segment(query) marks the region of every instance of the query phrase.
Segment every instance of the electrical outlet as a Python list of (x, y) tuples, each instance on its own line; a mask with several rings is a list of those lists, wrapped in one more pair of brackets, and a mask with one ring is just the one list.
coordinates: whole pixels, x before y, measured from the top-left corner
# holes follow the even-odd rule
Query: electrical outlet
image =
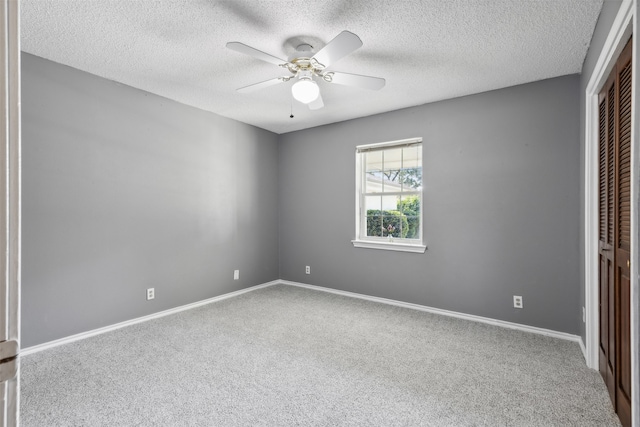
[(523, 300), (522, 296), (518, 296), (514, 295), (513, 298), (513, 304), (514, 308), (523, 308)]
[(234, 274), (233, 276), (234, 280), (239, 280), (239, 270), (234, 270)]
[(583, 323), (586, 323), (586, 312), (585, 307), (582, 307), (582, 317)]
[(147, 300), (151, 300), (155, 298), (155, 289), (153, 288), (148, 288), (146, 291)]
[(310, 274), (310, 266), (306, 266), (305, 268), (305, 272), (306, 274)]

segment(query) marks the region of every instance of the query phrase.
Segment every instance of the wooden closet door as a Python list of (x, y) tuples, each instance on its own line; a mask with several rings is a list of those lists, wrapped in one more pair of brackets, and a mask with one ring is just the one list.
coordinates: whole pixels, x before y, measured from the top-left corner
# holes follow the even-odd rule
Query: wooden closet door
[(599, 348), (600, 352), (599, 369), (605, 381), (612, 401), (623, 426), (631, 426), (631, 371), (630, 300), (630, 247), (631, 175), (631, 123), (632, 45), (630, 40), (619, 58), (599, 97), (599, 255), (600, 337)]
[(615, 240), (616, 246), (615, 262), (616, 268), (615, 284), (616, 294), (615, 306), (616, 318), (616, 381), (615, 386), (616, 396), (615, 400), (617, 412), (624, 426), (631, 424), (631, 371), (630, 296), (630, 258), (631, 182), (631, 85), (632, 81), (631, 42), (629, 42), (617, 62), (617, 78), (618, 128), (616, 146), (616, 236)]
[(608, 388), (612, 401), (615, 399), (615, 324), (614, 247), (614, 230), (615, 160), (615, 132), (616, 124), (615, 103), (616, 81), (615, 76), (611, 76), (600, 94), (599, 113), (599, 265), (599, 303), (600, 337), (599, 348), (600, 352), (599, 363), (599, 369)]

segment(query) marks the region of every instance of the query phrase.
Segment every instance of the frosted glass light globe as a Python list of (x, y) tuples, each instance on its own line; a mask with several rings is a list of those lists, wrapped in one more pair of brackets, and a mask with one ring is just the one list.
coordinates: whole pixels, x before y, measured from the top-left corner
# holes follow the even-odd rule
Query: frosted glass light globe
[(307, 104), (317, 99), (319, 95), (319, 87), (313, 80), (309, 79), (301, 79), (292, 86), (292, 94), (294, 98), (300, 102)]

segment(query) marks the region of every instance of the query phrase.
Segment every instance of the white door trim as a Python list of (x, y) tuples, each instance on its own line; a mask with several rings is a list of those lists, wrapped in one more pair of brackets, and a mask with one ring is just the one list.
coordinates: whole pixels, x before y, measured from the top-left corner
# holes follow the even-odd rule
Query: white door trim
[(2, 380), (0, 384), (0, 426), (16, 426), (18, 422), (19, 392), (17, 354), (19, 350), (20, 282), (20, 202), (20, 75), (19, 0), (0, 0), (0, 90), (0, 131), (2, 135), (2, 149), (0, 149), (0, 162), (2, 166), (0, 177), (0, 186), (2, 194), (0, 198), (1, 221), (0, 230), (0, 243), (2, 250), (0, 261), (2, 276), (0, 287), (0, 341), (4, 352), (3, 357), (8, 360), (1, 364)]
[[(585, 99), (586, 104), (585, 131), (585, 207), (585, 254), (585, 297), (586, 319), (586, 360), (589, 367), (598, 370), (599, 341), (598, 218), (598, 94), (631, 34), (638, 34), (637, 27), (638, 23), (636, 0), (624, 0), (619, 10), (586, 88)], [(634, 37), (633, 42), (632, 142), (631, 189), (632, 196), (631, 219), (631, 321), (632, 385), (638, 386), (638, 355), (640, 351), (638, 344), (639, 295), (638, 290), (639, 239), (638, 234), (638, 188), (639, 169), (638, 130), (636, 124), (640, 118), (637, 101), (638, 97), (637, 85), (640, 74), (638, 67), (638, 37)], [(632, 410), (634, 425), (640, 425), (638, 399), (639, 389), (632, 389)]]

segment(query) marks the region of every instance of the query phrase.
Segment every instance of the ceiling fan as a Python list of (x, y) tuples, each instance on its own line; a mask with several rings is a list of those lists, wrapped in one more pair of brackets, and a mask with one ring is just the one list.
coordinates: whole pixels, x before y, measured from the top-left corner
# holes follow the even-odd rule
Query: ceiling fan
[(285, 68), (289, 71), (290, 75), (275, 78), (236, 89), (242, 93), (246, 93), (295, 79), (296, 81), (292, 87), (292, 94), (295, 99), (309, 106), (310, 110), (317, 110), (324, 106), (319, 87), (313, 78), (321, 79), (326, 82), (357, 87), (374, 90), (378, 90), (385, 86), (385, 79), (380, 78), (326, 70), (340, 59), (356, 50), (363, 44), (358, 36), (348, 31), (343, 31), (314, 55), (312, 45), (304, 43), (297, 46), (295, 52), (286, 61), (239, 42), (229, 42), (225, 45), (230, 49)]

